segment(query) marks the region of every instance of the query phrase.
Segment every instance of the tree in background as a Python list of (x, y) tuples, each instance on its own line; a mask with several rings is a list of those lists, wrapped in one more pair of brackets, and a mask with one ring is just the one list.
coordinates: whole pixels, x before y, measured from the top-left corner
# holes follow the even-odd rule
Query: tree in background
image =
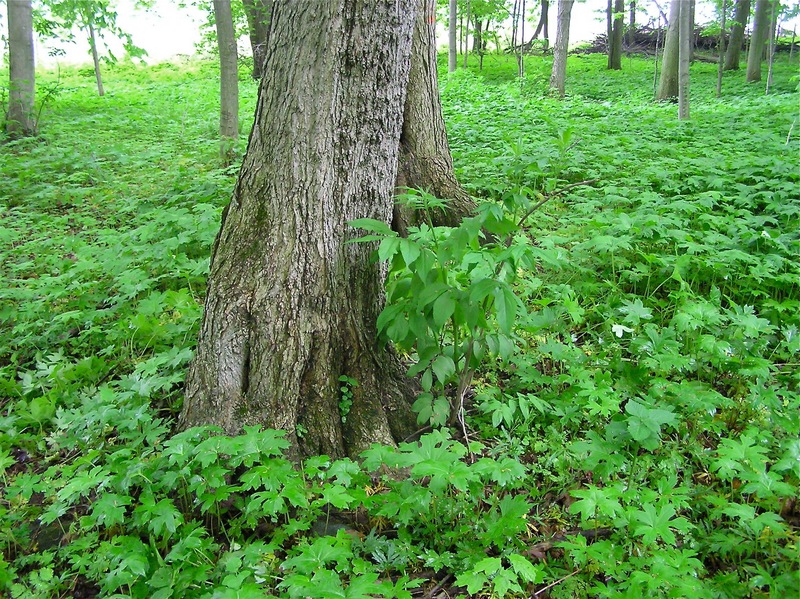
[(238, 137), (239, 129), (238, 117), (239, 109), (237, 44), (234, 29), (230, 0), (214, 0), (213, 5), (220, 61), (220, 149), (222, 158), (227, 162), (232, 158), (234, 146)]
[[(446, 210), (434, 210), (430, 215), (435, 225), (456, 225), (464, 216), (473, 212), (475, 203), (458, 182), (454, 174), (452, 154), (449, 147), (438, 87), (435, 9), (435, 0), (416, 0), (418, 8), (413, 37), (411, 63), (404, 112), (396, 186), (400, 190), (407, 188), (423, 189), (437, 197), (449, 200)], [(404, 234), (410, 224), (418, 224), (418, 215), (402, 204), (395, 207), (394, 228)]]
[(458, 23), (457, 18), (458, 0), (449, 0), (448, 27), (448, 68), (449, 72), (454, 72), (457, 68), (457, 27)]
[[(207, 296), (197, 351), (187, 377), (181, 425), (214, 424), (233, 434), (250, 424), (286, 430), (297, 457), (303, 454), (354, 455), (375, 442), (389, 443), (407, 436), (416, 426), (410, 402), (413, 392), (396, 355), (378, 344), (376, 324), (383, 297), (384, 269), (371, 258), (373, 246), (347, 243), (354, 233), (348, 222), (363, 217), (390, 223), (417, 0), (376, 0), (368, 4), (355, 0), (306, 0), (275, 4), (265, 51), (265, 72), (260, 86), (254, 127), (235, 189), (213, 248)], [(339, 404), (342, 375), (358, 381), (345, 414)]]
[(678, 72), (679, 64), (680, 41), (679, 32), (680, 8), (682, 0), (671, 0), (670, 5), (669, 20), (662, 60), (662, 66), (655, 100), (664, 100), (677, 98), (679, 94)]
[(31, 0), (7, 0), (7, 12), (9, 35), (9, 82), (8, 111), (6, 117), (6, 132), (12, 138), (31, 136), (36, 133), (36, 125), (34, 115), (35, 83), (35, 64), (33, 40), (33, 21)]
[(613, 7), (612, 0), (608, 0), (608, 13), (611, 21), (609, 25), (608, 69), (617, 70), (621, 70), (621, 60), (623, 40), (624, 25), (625, 5), (624, 0), (613, 0)]
[(751, 0), (736, 0), (734, 12), (734, 19), (731, 25), (730, 39), (725, 56), (724, 70), (738, 70), (740, 67), (740, 58), (741, 52), (744, 42), (744, 36), (750, 16)]
[(557, 29), (552, 69), (550, 81), (550, 88), (557, 91), (559, 96), (563, 97), (565, 93), (566, 64), (568, 55), (569, 33), (571, 14), (574, 0), (559, 0), (558, 6)]
[(243, 0), (243, 3), (248, 25), (248, 30), (252, 51), (254, 65), (253, 66), (252, 77), (257, 80), (261, 78), (263, 68), (265, 44), (267, 36), (270, 14), (271, 16), (273, 0)]
[[(127, 33), (118, 25), (115, 4), (112, 0), (43, 0), (43, 14), (37, 25), (39, 32), (52, 37), (59, 37), (68, 41), (73, 41), (75, 27), (87, 36), (93, 61), (98, 94), (103, 97), (104, 91), (100, 63), (101, 59), (98, 44), (109, 33), (122, 41), (125, 50), (131, 57), (140, 57), (146, 54), (144, 50), (134, 44), (131, 35)], [(107, 47), (107, 60), (115, 61), (116, 58)], [(139, 0), (137, 6), (148, 6), (151, 2)]]
[(679, 15), (679, 66), (678, 70), (679, 90), (679, 120), (688, 120), (690, 116), (690, 66), (692, 55), (693, 21), (693, 3), (684, 1), (680, 3)]
[(763, 58), (766, 43), (768, 39), (769, 35), (771, 17), (770, 4), (770, 0), (756, 0), (753, 28), (751, 35), (749, 51), (748, 52), (746, 78), (747, 82), (756, 82), (761, 80), (761, 65)]

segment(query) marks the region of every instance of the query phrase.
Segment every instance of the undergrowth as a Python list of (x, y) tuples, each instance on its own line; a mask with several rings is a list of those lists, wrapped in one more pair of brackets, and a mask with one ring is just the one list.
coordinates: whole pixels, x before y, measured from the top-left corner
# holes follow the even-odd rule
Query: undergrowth
[[(417, 442), (369, 450), (361, 463), (319, 456), (297, 467), (285, 459), (282, 434), (253, 428), (234, 438), (205, 428), (173, 433), (184, 373), (196, 341), (210, 248), (237, 172), (217, 163), (215, 67), (201, 61), (151, 67), (109, 66), (104, 99), (93, 96), (91, 73), (77, 68), (41, 74), (50, 103), (42, 112), (41, 139), (5, 143), (0, 154), (0, 429), (0, 542), (0, 594), (11, 597), (412, 597), (439, 593), (480, 597), (791, 597), (800, 593), (798, 546), (800, 458), (800, 188), (796, 66), (779, 61), (771, 95), (734, 73), (726, 74), (723, 98), (715, 98), (713, 65), (693, 65), (693, 120), (677, 123), (675, 105), (651, 103), (652, 63), (632, 57), (620, 73), (603, 71), (604, 57), (571, 57), (566, 100), (547, 97), (547, 59), (530, 59), (525, 80), (515, 81), (504, 58), (491, 56), (477, 69), (442, 78), (443, 103), (459, 179), (483, 202), (477, 215), (454, 230), (421, 225), (402, 240), (376, 223), (358, 222), (391, 265), (381, 334), (402, 349), (425, 388), (416, 405), (421, 424), (436, 427)], [(249, 127), (257, 88), (242, 76), (242, 123)], [(411, 190), (405, 199), (425, 211), (439, 200)], [(356, 380), (343, 380), (340, 412), (345, 419)]]

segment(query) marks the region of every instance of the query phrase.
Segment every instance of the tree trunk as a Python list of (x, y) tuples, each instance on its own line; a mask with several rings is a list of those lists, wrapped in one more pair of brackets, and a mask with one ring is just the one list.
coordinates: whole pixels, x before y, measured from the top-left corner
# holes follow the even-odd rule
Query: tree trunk
[[(435, 35), (435, 0), (417, 0), (418, 14), (415, 23), (407, 94), (405, 103), (396, 186), (400, 192), (407, 188), (423, 189), (439, 198), (449, 200), (447, 211), (434, 211), (431, 216), (435, 225), (446, 226), (456, 226), (461, 219), (474, 211), (475, 203), (456, 180), (438, 90), (437, 57)], [(409, 226), (419, 224), (419, 216), (408, 207), (399, 204), (395, 206), (393, 228), (405, 236)]]
[(767, 39), (769, 34), (770, 14), (770, 0), (756, 0), (756, 4), (753, 27), (748, 55), (746, 77), (746, 82), (756, 82), (761, 80), (761, 64)]
[(99, 96), (104, 96), (104, 88), (102, 80), (98, 51), (97, 50), (96, 36), (91, 17), (87, 17), (87, 24), (89, 32), (89, 40), (97, 86)]
[(621, 70), (621, 61), (624, 26), (624, 8), (625, 10), (624, 0), (614, 0), (613, 14), (613, 24), (611, 28), (611, 36), (609, 45), (608, 62), (608, 69), (615, 70)]
[(679, 35), (680, 39), (679, 48), (679, 120), (688, 120), (690, 116), (690, 68), (692, 49), (692, 45), (691, 41), (693, 36), (692, 15), (692, 10), (691, 3), (687, 2), (680, 2), (679, 27)]
[(463, 66), (466, 69), (468, 66), (469, 44), (469, 34), (470, 22), (472, 18), (471, 9), (471, 1), (467, 0), (467, 6), (465, 24), (466, 22), (466, 30), (464, 33), (464, 39)]
[(243, 4), (248, 24), (249, 37), (251, 45), (253, 58), (253, 68), (252, 75), (253, 79), (257, 80), (261, 79), (263, 71), (264, 53), (268, 30), (270, 16), (272, 9), (273, 0), (243, 0)]
[(728, 7), (727, 0), (723, 0), (721, 15), (721, 28), (718, 43), (718, 67), (717, 74), (716, 95), (719, 99), (722, 95), (722, 83), (724, 67), (724, 62), (726, 51), (725, 41), (726, 35), (726, 27), (727, 9)]
[(740, 67), (740, 56), (744, 41), (744, 35), (749, 19), (751, 4), (751, 0), (737, 0), (735, 6), (735, 14), (734, 21), (731, 27), (730, 39), (725, 56), (724, 70), (738, 70)]
[(628, 38), (628, 42), (629, 48), (633, 46), (635, 42), (636, 24), (636, 0), (631, 0), (629, 6), (629, 19)]
[(542, 37), (545, 42), (544, 46), (545, 52), (549, 47), (549, 0), (541, 0), (542, 12)]
[(571, 13), (574, 0), (559, 0), (558, 10), (556, 40), (554, 47), (554, 57), (550, 81), (550, 87), (558, 93), (559, 97), (563, 97), (565, 93), (566, 64), (568, 55), (569, 33)]
[(773, 82), (773, 73), (774, 61), (777, 39), (777, 31), (779, 8), (779, 0), (772, 0), (770, 25), (769, 32), (768, 59), (768, 72), (765, 93), (769, 95)]
[(448, 66), (449, 72), (454, 72), (457, 68), (457, 0), (450, 0), (449, 5), (449, 17), (448, 60)]
[[(197, 351), (188, 374), (181, 426), (216, 424), (229, 433), (239, 433), (246, 424), (286, 430), (295, 457), (323, 453), (334, 457), (357, 454), (374, 442), (390, 443), (414, 430), (415, 419), (410, 409), (411, 388), (396, 357), (376, 341), (376, 320), (381, 308), (385, 268), (372, 261), (373, 244), (346, 244), (358, 234), (347, 223), (365, 217), (390, 223), (416, 4), (416, 0), (339, 1), (309, 0), (274, 5), (253, 131), (234, 192), (214, 245), (204, 315)], [(345, 415), (339, 405), (342, 374), (355, 379), (352, 405)]]
[(669, 22), (664, 47), (664, 51), (662, 59), (662, 68), (655, 100), (664, 100), (677, 98), (679, 93), (678, 72), (680, 45), (679, 25), (681, 0), (671, 0)]
[(482, 28), (483, 24), (481, 19), (477, 19), (474, 24), (473, 47), (473, 52), (480, 55), (483, 51), (483, 47)]
[(35, 64), (34, 53), (32, 8), (30, 0), (8, 0), (7, 7), (9, 46), (9, 86), (8, 109), (6, 124), (6, 132), (11, 138), (15, 138), (35, 135), (36, 129), (34, 114), (35, 84)]
[(227, 161), (231, 159), (235, 143), (238, 137), (238, 119), (239, 107), (238, 84), (238, 62), (236, 41), (233, 23), (230, 0), (214, 0), (213, 5), (220, 60), (220, 152), (223, 159)]

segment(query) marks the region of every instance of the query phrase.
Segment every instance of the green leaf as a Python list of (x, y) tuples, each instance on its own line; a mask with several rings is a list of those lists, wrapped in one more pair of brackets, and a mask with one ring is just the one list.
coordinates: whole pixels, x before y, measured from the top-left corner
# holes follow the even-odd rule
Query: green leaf
[(363, 230), (377, 233), (386, 237), (395, 237), (399, 234), (392, 230), (389, 224), (375, 219), (365, 218), (350, 221), (348, 224), (352, 227)]
[(448, 321), (455, 311), (456, 303), (450, 292), (446, 291), (436, 299), (433, 305), (433, 320), (435, 325), (440, 329)]
[(440, 355), (432, 363), (431, 367), (441, 385), (446, 385), (456, 373), (456, 367), (454, 361), (448, 356)]

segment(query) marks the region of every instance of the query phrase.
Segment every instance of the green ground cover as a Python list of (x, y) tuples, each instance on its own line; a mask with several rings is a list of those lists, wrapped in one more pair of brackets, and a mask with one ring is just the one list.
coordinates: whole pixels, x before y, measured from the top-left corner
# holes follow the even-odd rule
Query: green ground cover
[[(418, 406), (422, 424), (447, 418), (446, 393), (476, 370), (466, 402), (469, 444), (459, 430), (437, 430), (397, 449), (375, 448), (360, 463), (314, 457), (297, 470), (281, 455), (286, 443), (274, 432), (253, 430), (233, 439), (197, 429), (173, 435), (183, 376), (196, 340), (211, 244), (237, 172), (218, 163), (216, 66), (199, 60), (147, 67), (119, 64), (107, 67), (105, 98), (96, 98), (90, 69), (40, 73), (41, 139), (0, 145), (0, 595), (12, 597), (398, 597), (450, 595), (485, 597), (790, 597), (799, 594), (800, 368), (800, 130), (797, 65), (779, 60), (770, 96), (739, 73), (726, 73), (720, 100), (714, 94), (716, 66), (697, 62), (692, 68), (692, 121), (679, 124), (676, 105), (652, 103), (653, 62), (624, 59), (622, 72), (604, 71), (605, 56), (570, 57), (566, 100), (548, 98), (549, 59), (529, 58), (525, 80), (515, 80), (513, 60), (487, 55), (483, 66), (442, 78), (443, 103), (458, 177), (484, 203), (480, 215), (457, 230), (419, 228), (403, 243), (384, 233), (381, 254), (392, 262), (383, 332), (401, 346), (427, 382)], [(249, 130), (257, 89), (241, 68), (242, 126)], [(408, 293), (431, 277), (441, 285), (435, 297)], [(479, 243), (480, 228), (494, 228), (503, 243)], [(385, 464), (406, 468), (401, 480), (381, 473)], [(345, 414), (351, 381), (343, 381), (341, 408)], [(434, 201), (419, 194), (410, 199), (424, 205)]]

